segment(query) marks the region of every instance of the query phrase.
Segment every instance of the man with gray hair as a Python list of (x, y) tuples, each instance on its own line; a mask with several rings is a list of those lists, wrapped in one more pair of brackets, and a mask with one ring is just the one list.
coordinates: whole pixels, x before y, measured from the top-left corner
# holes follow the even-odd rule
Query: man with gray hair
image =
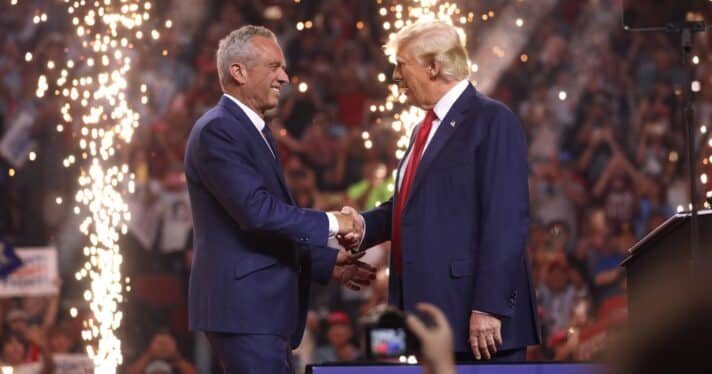
[(358, 256), (326, 247), (328, 237), (345, 234), (358, 239), (363, 233), (363, 225), (356, 215), (339, 212), (328, 213), (298, 208), (286, 185), (274, 139), (264, 120), (264, 113), (278, 104), (280, 88), (288, 82), (283, 54), (272, 31), (258, 26), (246, 26), (232, 32), (221, 41), (217, 53), (217, 64), (223, 95), (218, 104), (197, 121), (189, 136), (185, 158), (186, 175), (193, 216), (194, 236), (194, 252), (189, 285), (189, 328), (205, 332), (225, 373), (291, 373), (291, 349), (299, 344), (303, 333), (310, 280), (325, 282), (334, 277), (355, 291), (375, 279), (375, 269), (357, 260)]
[(418, 302), (431, 303), (442, 309), (453, 329), (454, 349), (459, 360), (489, 359), (500, 361), (525, 361), (525, 346), (540, 343), (535, 300), (526, 253), (526, 240), (529, 218), (527, 149), (524, 131), (519, 121), (508, 108), (478, 92), (467, 79), (471, 71), (463, 34), (451, 24), (437, 20), (421, 20), (400, 30), (385, 47), (395, 64), (393, 78), (410, 103), (427, 111), (425, 118), (413, 131), (410, 146), (398, 169), (396, 190), (393, 197), (381, 206), (363, 213), (366, 229), (361, 248), (367, 248), (387, 240), (392, 240), (389, 287), (389, 303), (412, 312)]

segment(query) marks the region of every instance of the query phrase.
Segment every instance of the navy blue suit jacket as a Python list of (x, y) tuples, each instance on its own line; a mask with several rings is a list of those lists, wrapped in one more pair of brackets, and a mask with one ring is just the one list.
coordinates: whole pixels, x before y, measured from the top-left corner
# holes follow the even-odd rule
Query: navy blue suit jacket
[[(470, 84), (443, 119), (422, 157), (401, 216), (402, 279), (391, 273), (389, 288), (389, 302), (412, 312), (417, 302), (431, 302), (443, 310), (453, 328), (455, 348), (458, 352), (469, 352), (469, 317), (473, 309), (502, 317), (503, 349), (512, 349), (540, 343), (540, 338), (535, 299), (525, 247), (529, 220), (527, 146), (522, 126), (513, 113), (502, 104), (478, 93)], [(362, 249), (391, 239), (393, 199), (363, 214), (366, 224), (366, 232)]]
[(287, 188), (281, 167), (270, 151), (263, 137), (236, 103), (223, 96), (217, 105), (199, 119), (190, 133), (185, 158), (186, 173), (194, 226), (194, 250), (189, 287), (189, 327), (193, 330), (216, 332), (254, 334), (276, 334), (291, 339), (293, 348), (297, 346), (303, 333), (310, 279), (325, 282), (329, 281), (338, 251), (325, 247), (328, 237), (328, 219), (324, 213), (297, 207)]

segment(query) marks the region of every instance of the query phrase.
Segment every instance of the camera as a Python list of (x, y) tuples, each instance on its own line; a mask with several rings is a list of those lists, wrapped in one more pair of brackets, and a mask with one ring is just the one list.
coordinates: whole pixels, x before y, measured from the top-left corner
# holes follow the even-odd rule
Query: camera
[(420, 349), (420, 345), (417, 337), (408, 330), (405, 323), (405, 313), (393, 308), (387, 307), (374, 321), (364, 324), (364, 351), (367, 359), (387, 359), (419, 354)]

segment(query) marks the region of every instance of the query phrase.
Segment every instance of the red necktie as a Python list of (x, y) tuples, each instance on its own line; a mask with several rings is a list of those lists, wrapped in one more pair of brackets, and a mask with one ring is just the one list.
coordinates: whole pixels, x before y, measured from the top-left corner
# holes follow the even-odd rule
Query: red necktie
[(401, 231), (400, 222), (404, 206), (407, 200), (408, 194), (417, 170), (425, 145), (432, 127), (432, 123), (436, 116), (432, 109), (430, 110), (418, 130), (415, 141), (410, 153), (410, 158), (406, 166), (405, 171), (398, 194), (393, 215), (393, 233), (391, 246), (392, 250), (393, 269), (399, 278), (402, 274), (402, 253), (400, 233)]

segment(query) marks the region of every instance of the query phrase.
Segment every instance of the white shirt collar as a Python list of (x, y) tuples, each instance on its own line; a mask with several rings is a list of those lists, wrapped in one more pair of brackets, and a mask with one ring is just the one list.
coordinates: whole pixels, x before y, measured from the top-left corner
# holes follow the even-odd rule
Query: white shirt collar
[(262, 132), (265, 125), (265, 120), (250, 108), (234, 97), (226, 93), (223, 93), (224, 96), (230, 99), (238, 105), (242, 109), (253, 124), (258, 130), (258, 131)]
[(435, 105), (433, 109), (439, 121), (440, 120), (444, 119), (447, 114), (457, 100), (462, 94), (466, 89), (470, 83), (466, 78), (458, 83), (445, 93)]

